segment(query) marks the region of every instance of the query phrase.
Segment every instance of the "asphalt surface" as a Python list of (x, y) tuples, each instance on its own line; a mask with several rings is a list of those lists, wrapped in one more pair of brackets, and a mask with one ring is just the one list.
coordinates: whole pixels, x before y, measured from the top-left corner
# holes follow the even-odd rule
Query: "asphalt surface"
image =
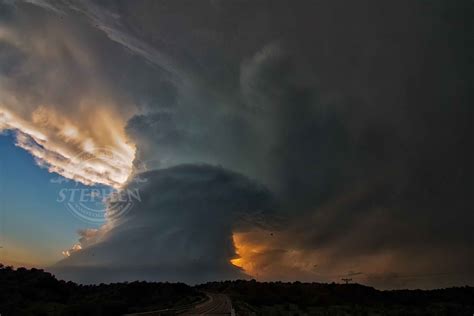
[(193, 308), (179, 315), (234, 315), (232, 308), (231, 302), (228, 296), (224, 294), (206, 293), (209, 298), (207, 301), (197, 305)]

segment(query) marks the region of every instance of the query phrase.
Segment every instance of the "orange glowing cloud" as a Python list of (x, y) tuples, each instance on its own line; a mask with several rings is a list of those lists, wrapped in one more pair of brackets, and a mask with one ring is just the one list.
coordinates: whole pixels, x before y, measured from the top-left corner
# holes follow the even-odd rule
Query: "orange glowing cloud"
[(123, 128), (125, 120), (108, 108), (97, 110), (93, 104), (89, 106), (90, 111), (74, 120), (60, 113), (53, 107), (41, 106), (34, 110), (30, 117), (24, 118), (0, 106), (0, 130), (14, 130), (17, 134), (16, 145), (26, 150), (34, 156), (38, 164), (59, 175), (88, 185), (97, 184), (103, 184), (118, 188), (125, 183), (132, 171), (135, 154), (135, 146), (128, 141)]
[(229, 261), (234, 265), (243, 269), (246, 273), (252, 276), (257, 275), (256, 258), (261, 254), (265, 252), (265, 246), (261, 244), (251, 242), (247, 237), (249, 236), (244, 233), (234, 233), (232, 237), (237, 257)]
[(328, 250), (322, 249), (318, 251), (301, 249), (286, 242), (291, 239), (289, 232), (281, 231), (277, 233), (257, 229), (252, 231), (242, 232), (234, 232), (232, 236), (237, 257), (229, 261), (234, 265), (244, 270), (245, 273), (254, 278), (261, 280), (284, 280), (288, 281), (301, 280), (325, 281), (336, 280), (335, 274), (341, 267), (337, 267), (328, 261)]

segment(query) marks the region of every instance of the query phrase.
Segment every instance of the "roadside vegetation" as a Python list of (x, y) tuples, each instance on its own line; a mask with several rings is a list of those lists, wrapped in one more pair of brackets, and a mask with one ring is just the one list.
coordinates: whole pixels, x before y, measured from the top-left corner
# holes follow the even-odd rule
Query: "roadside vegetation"
[(0, 314), (9, 316), (20, 315), (33, 315), (37, 316), (46, 315), (61, 316), (66, 315), (70, 316), (121, 315), (127, 313), (157, 310), (186, 305), (201, 300), (204, 295), (188, 285), (181, 283), (130, 282), (94, 285), (81, 285), (56, 279), (53, 275), (38, 269), (13, 268), (0, 266)]
[(463, 315), (470, 316), (474, 314), (474, 287), (459, 287), (426, 291), (422, 290), (402, 290), (380, 291), (373, 288), (357, 284), (329, 284), (292, 282), (294, 283), (243, 281), (231, 281), (210, 283), (200, 286), (210, 291), (223, 292), (230, 296), (237, 314), (241, 316), (252, 315), (283, 315), (287, 316), (294, 315), (377, 315), (454, 315), (459, 316)]

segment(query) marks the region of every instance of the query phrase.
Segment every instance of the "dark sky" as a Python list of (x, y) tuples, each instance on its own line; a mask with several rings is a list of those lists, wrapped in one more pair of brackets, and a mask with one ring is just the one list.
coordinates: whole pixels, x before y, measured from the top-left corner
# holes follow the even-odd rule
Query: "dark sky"
[[(336, 281), (349, 274), (357, 281), (384, 288), (413, 287), (439, 287), (474, 283), (473, 143), (472, 78), (474, 71), (474, 4), (470, 1), (104, 1), (0, 1), (0, 110), (5, 113), (0, 128), (18, 131), (18, 143), (51, 171), (82, 182), (118, 186), (125, 175), (138, 176), (142, 162), (147, 165), (146, 183), (129, 182), (124, 188), (138, 188), (145, 198), (128, 213), (96, 230), (81, 230), (81, 249), (51, 268), (63, 277), (88, 282), (111, 281), (137, 278), (194, 282), (248, 276), (264, 280)], [(111, 146), (127, 157), (127, 167), (116, 172), (111, 162), (103, 169), (73, 173), (56, 156), (86, 148), (89, 143)], [(45, 153), (34, 146), (39, 141)]]

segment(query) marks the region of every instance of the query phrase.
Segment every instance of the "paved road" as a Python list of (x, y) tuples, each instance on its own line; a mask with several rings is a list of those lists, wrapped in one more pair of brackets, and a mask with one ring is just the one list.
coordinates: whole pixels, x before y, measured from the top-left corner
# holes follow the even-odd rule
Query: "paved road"
[(180, 315), (234, 315), (232, 307), (231, 302), (228, 296), (224, 294), (206, 293), (209, 298), (207, 301), (196, 306), (192, 309)]

